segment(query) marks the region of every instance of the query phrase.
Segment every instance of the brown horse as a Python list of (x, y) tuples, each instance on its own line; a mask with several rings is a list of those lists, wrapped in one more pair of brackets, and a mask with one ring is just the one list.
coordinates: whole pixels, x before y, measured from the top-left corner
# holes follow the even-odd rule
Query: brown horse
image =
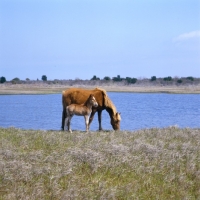
[(102, 130), (101, 120), (102, 110), (106, 109), (106, 110), (109, 114), (111, 120), (111, 124), (114, 130), (119, 130), (120, 128), (120, 119), (121, 121), (120, 113), (117, 112), (115, 107), (114, 105), (107, 95), (105, 90), (97, 88), (96, 88), (92, 90), (87, 90), (79, 88), (72, 88), (62, 92), (62, 102), (63, 106), (62, 119), (62, 127), (61, 125), (62, 130), (64, 130), (64, 126), (66, 115), (66, 107), (71, 104), (83, 104), (87, 99), (90, 94), (93, 94), (98, 104), (98, 107), (92, 107), (92, 112), (89, 119), (89, 125), (90, 125), (93, 119), (96, 112), (98, 112), (99, 130)]
[(95, 95), (90, 94), (89, 98), (86, 101), (83, 105), (76, 104), (72, 104), (66, 107), (66, 112), (67, 116), (65, 122), (65, 123), (68, 127), (68, 131), (72, 132), (71, 128), (70, 127), (70, 123), (73, 116), (73, 115), (84, 116), (85, 120), (86, 127), (86, 131), (90, 130), (89, 129), (89, 117), (92, 111), (92, 106), (97, 107), (98, 105), (94, 96)]

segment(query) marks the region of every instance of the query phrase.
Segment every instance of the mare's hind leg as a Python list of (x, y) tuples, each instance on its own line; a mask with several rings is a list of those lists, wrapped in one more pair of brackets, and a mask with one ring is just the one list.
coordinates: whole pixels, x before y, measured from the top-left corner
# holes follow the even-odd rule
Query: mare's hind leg
[(69, 118), (68, 115), (65, 119), (65, 126), (64, 127), (68, 126), (66, 127), (68, 127), (69, 122)]
[(64, 127), (66, 119), (66, 109), (63, 109), (62, 114), (62, 119), (61, 130), (64, 130)]

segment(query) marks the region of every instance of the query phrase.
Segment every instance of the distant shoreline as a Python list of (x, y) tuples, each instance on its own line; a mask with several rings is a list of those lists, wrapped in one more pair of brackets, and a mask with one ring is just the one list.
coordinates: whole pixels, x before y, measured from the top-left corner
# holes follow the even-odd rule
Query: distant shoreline
[(97, 87), (105, 89), (108, 92), (121, 92), (142, 93), (160, 93), (181, 94), (200, 94), (200, 85), (194, 85), (180, 86), (172, 85), (168, 86), (152, 85), (121, 85), (93, 85), (95, 86), (87, 85), (72, 85), (74, 86), (55, 84), (9, 84), (11, 85), (5, 84), (0, 84), (0, 95), (23, 94), (61, 94), (63, 90), (76, 87), (76, 88), (93, 89)]

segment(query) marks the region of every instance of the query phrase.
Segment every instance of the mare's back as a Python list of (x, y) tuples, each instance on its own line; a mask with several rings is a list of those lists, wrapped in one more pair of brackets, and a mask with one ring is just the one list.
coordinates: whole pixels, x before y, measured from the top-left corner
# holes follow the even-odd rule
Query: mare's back
[(103, 104), (103, 98), (102, 93), (101, 91), (96, 89), (92, 90), (87, 90), (76, 88), (72, 88), (63, 92), (63, 105), (66, 106), (72, 104), (84, 104), (88, 98), (90, 94), (93, 94), (99, 106), (102, 106)]

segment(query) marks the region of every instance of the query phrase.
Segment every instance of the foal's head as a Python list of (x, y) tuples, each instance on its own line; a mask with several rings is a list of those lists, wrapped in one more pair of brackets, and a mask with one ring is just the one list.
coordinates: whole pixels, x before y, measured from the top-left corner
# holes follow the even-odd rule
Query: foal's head
[(88, 101), (89, 104), (95, 107), (99, 106), (98, 105), (98, 104), (93, 94), (90, 94)]

